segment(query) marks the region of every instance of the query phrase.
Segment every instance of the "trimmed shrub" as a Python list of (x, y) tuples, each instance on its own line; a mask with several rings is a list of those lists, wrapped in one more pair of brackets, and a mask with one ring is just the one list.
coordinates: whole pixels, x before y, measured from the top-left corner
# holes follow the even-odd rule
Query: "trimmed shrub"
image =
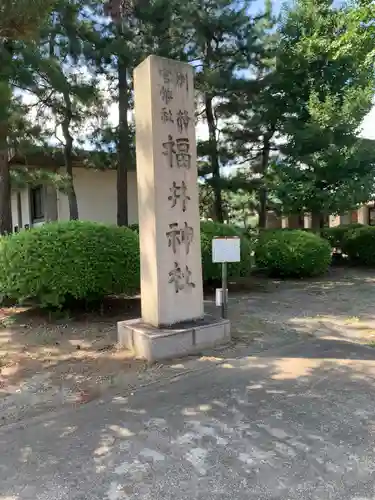
[(139, 289), (140, 276), (139, 263), (139, 248), (138, 235), (131, 229), (89, 222), (72, 221), (45, 224), (41, 227), (17, 233), (1, 238), (0, 245), (0, 293), (4, 296), (21, 302), (27, 299), (34, 300), (43, 307), (59, 307), (71, 299), (98, 300), (108, 295), (122, 293), (131, 294)]
[(331, 261), (331, 249), (329, 243), (315, 234), (299, 230), (292, 230), (288, 231), (278, 230), (265, 232), (260, 235), (255, 251), (255, 257), (256, 265), (261, 269), (265, 270), (271, 275), (283, 277), (306, 277), (320, 275), (327, 271)]
[(139, 225), (138, 223), (134, 223), (134, 224), (129, 225), (129, 229), (133, 230), (134, 231), (139, 234)]
[(238, 277), (247, 276), (251, 273), (253, 257), (252, 256), (252, 248), (251, 241), (243, 233), (233, 226), (226, 224), (222, 224), (210, 221), (201, 221), (201, 228), (202, 265), (204, 283), (212, 283), (221, 280), (221, 265), (212, 262), (212, 239), (216, 236), (240, 236), (241, 240), (241, 262), (228, 264), (228, 277), (233, 279)]
[(321, 237), (325, 239), (330, 243), (331, 247), (337, 251), (342, 251), (343, 242), (345, 238), (347, 233), (351, 231), (365, 226), (359, 223), (352, 223), (350, 224), (346, 224), (335, 226), (336, 227), (324, 228), (321, 232)]
[(375, 227), (371, 226), (363, 226), (346, 233), (342, 243), (343, 251), (353, 263), (368, 266), (375, 266)]

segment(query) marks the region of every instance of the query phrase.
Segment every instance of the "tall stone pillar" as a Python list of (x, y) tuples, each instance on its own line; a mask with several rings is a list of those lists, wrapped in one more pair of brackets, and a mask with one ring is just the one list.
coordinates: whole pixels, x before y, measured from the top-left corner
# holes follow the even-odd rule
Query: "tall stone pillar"
[(133, 322), (119, 322), (119, 343), (135, 350), (137, 355), (149, 359), (157, 359), (184, 354), (202, 346), (225, 340), (229, 337), (229, 322), (217, 322), (204, 317), (200, 238), (199, 200), (198, 195), (194, 109), (194, 92), (193, 69), (190, 65), (151, 55), (137, 67), (134, 74), (137, 171), (141, 267), (141, 300), (142, 318)]

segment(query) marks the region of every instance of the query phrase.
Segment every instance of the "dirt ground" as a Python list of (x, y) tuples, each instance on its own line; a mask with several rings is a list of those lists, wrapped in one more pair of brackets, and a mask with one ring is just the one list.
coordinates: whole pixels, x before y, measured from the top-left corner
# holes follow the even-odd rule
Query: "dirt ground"
[(80, 311), (66, 312), (52, 316), (43, 311), (23, 307), (5, 308), (0, 309), (0, 363), (2, 387), (18, 385), (31, 376), (47, 371), (51, 373), (51, 381), (56, 382), (62, 378), (74, 385), (84, 379), (88, 384), (93, 376), (105, 378), (117, 370), (132, 369), (141, 369), (145, 363), (132, 359), (130, 352), (116, 349), (116, 322), (121, 318), (132, 318), (139, 314), (139, 300), (118, 301), (114, 300), (110, 302), (102, 313), (97, 312), (85, 313)]
[[(133, 359), (130, 352), (116, 348), (116, 321), (140, 316), (139, 299), (107, 301), (101, 312), (84, 313), (80, 310), (51, 317), (41, 311), (18, 307), (0, 309), (0, 421), (8, 422), (10, 418), (32, 406), (45, 405), (51, 408), (68, 403), (84, 403), (98, 396), (103, 387), (113, 386), (124, 380), (127, 384), (136, 377), (154, 376), (162, 365), (147, 366), (145, 362)], [(229, 346), (200, 354), (202, 359), (218, 359), (226, 356), (238, 347), (252, 345), (256, 351), (295, 340), (304, 334), (339, 338), (369, 344), (375, 343), (375, 314), (373, 310), (375, 286), (375, 271), (333, 269), (329, 275), (319, 280), (282, 282), (260, 278), (253, 278), (231, 292), (229, 312), (232, 325), (233, 343)], [(220, 314), (210, 296), (206, 296), (205, 310), (212, 314)]]

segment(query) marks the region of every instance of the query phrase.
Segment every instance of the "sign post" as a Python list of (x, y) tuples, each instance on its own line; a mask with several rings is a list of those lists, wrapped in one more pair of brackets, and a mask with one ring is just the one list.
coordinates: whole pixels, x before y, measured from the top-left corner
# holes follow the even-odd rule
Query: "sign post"
[(240, 237), (236, 236), (230, 237), (214, 237), (212, 241), (212, 258), (214, 263), (222, 263), (222, 284), (221, 293), (217, 293), (217, 297), (220, 296), (220, 302), (222, 314), (222, 318), (226, 319), (228, 315), (228, 283), (227, 262), (240, 262)]
[(227, 262), (222, 262), (222, 302), (221, 306), (222, 312), (222, 319), (226, 319), (228, 315), (228, 295), (227, 291), (228, 287), (227, 280)]

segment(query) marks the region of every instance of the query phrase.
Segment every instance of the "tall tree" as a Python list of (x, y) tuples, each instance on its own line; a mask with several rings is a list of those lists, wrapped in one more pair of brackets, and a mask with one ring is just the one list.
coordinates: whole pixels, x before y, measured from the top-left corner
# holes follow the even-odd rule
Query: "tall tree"
[(231, 0), (193, 0), (186, 4), (184, 16), (186, 27), (186, 32), (190, 39), (185, 48), (189, 58), (196, 67), (196, 83), (198, 94), (198, 106), (197, 113), (200, 119), (207, 127), (207, 140), (201, 140), (198, 144), (198, 154), (200, 158), (200, 173), (213, 188), (214, 195), (215, 219), (221, 222), (224, 220), (222, 193), (222, 168), (227, 162), (225, 155), (225, 148), (221, 149), (221, 120), (219, 104), (221, 100), (230, 95), (233, 89), (232, 83), (234, 73), (244, 68), (246, 64), (246, 58), (244, 54), (244, 47), (251, 40), (246, 36), (252, 28), (252, 19), (248, 13), (249, 2), (238, 3)]
[(11, 185), (8, 161), (9, 151), (8, 139), (9, 129), (9, 118), (12, 92), (11, 81), (14, 76), (13, 60), (20, 41), (31, 40), (38, 35), (39, 27), (47, 16), (51, 7), (51, 0), (3, 0), (0, 5), (0, 234), (5, 234), (12, 231), (11, 196)]
[(2, 0), (0, 4), (0, 38), (4, 38), (8, 40), (20, 40), (33, 38), (38, 31), (40, 25), (45, 19), (52, 8), (53, 0)]
[[(239, 114), (247, 107), (251, 107), (255, 89), (254, 74), (261, 66), (265, 67), (266, 52), (264, 36), (267, 24), (271, 19), (270, 6), (266, 3), (265, 8), (256, 14), (252, 13), (251, 1), (239, 3), (229, 0), (214, 2), (210, 0), (197, 0), (188, 4), (187, 8), (190, 13), (189, 19), (193, 28), (188, 53), (195, 60), (198, 92), (198, 116), (207, 126), (207, 139), (198, 142), (198, 152), (200, 159), (200, 173), (213, 188), (215, 204), (215, 218), (220, 221), (224, 221), (223, 204), (223, 190), (228, 187), (226, 175), (223, 175), (223, 167), (233, 165), (241, 161), (241, 154), (229, 145), (229, 129), (237, 131), (239, 124)], [(248, 93), (249, 97), (245, 103), (244, 94)]]
[[(44, 104), (43, 110), (53, 114), (55, 125), (53, 135), (62, 143), (67, 177), (70, 181), (68, 191), (70, 220), (79, 219), (77, 199), (73, 179), (74, 144), (75, 140), (74, 133), (87, 124), (88, 120), (100, 112), (100, 103), (97, 79), (93, 68), (84, 57), (84, 45), (94, 27), (82, 17), (83, 6), (81, 0), (58, 0), (49, 24), (40, 43), (40, 60), (38, 66), (38, 77), (45, 85), (36, 87), (34, 91), (37, 99)], [(46, 113), (40, 112), (39, 119), (46, 119)], [(63, 139), (59, 138), (61, 130)]]
[(116, 41), (125, 45), (125, 50), (118, 50), (116, 55), (117, 61), (118, 95), (119, 122), (118, 129), (118, 154), (117, 177), (117, 224), (120, 226), (128, 226), (128, 169), (132, 160), (129, 127), (129, 116), (128, 118), (130, 93), (129, 84), (129, 66), (131, 65), (130, 54), (127, 46), (129, 41), (128, 36), (129, 32), (128, 25), (131, 21), (134, 9), (132, 0), (110, 0), (107, 5), (107, 11), (113, 21), (113, 25)]
[(357, 204), (366, 202), (372, 194), (374, 186), (374, 159), (370, 159), (368, 151), (358, 137), (358, 128), (364, 117), (371, 108), (374, 89), (375, 19), (375, 5), (370, 0), (357, 0), (348, 5), (336, 6), (329, 0), (297, 0), (291, 9), (284, 13), (280, 29), (281, 41), (278, 51), (277, 68), (278, 78), (277, 91), (281, 98), (279, 102), (279, 112), (284, 115), (282, 130), (285, 140), (282, 150), (283, 158), (274, 166), (277, 179), (275, 190), (285, 209), (290, 213), (311, 212), (313, 217), (313, 227), (318, 228), (322, 225), (326, 215), (354, 208)]
[[(113, 100), (118, 105), (119, 124), (115, 129), (111, 126), (96, 134), (96, 139), (103, 140), (102, 146), (106, 149), (110, 149), (115, 145), (117, 149), (117, 225), (128, 225), (128, 199), (127, 186), (128, 172), (135, 160), (134, 149), (134, 126), (131, 114), (133, 109), (133, 84), (132, 75), (134, 67), (143, 59), (152, 53), (163, 56), (181, 58), (183, 54), (182, 30), (176, 0), (138, 0), (133, 2), (117, 0), (110, 0), (105, 7), (105, 13), (111, 18), (112, 22), (101, 26), (101, 34), (96, 43), (97, 51), (92, 56), (96, 61), (99, 71), (105, 76), (112, 95)], [(96, 6), (96, 12), (103, 14), (100, 2)]]
[(257, 44), (248, 43), (244, 49), (248, 66), (246, 73), (236, 75), (233, 85), (233, 90), (229, 97), (220, 106), (223, 113), (229, 118), (223, 131), (230, 155), (237, 164), (243, 166), (231, 183), (232, 189), (239, 189), (243, 192), (247, 192), (254, 203), (254, 196), (259, 217), (259, 226), (263, 228), (266, 224), (268, 204), (268, 188), (271, 161), (278, 149), (276, 141), (280, 124), (280, 117), (274, 102), (278, 100), (278, 95), (274, 88), (276, 77), (276, 53), (279, 37), (276, 28), (277, 19), (273, 14), (270, 2), (266, 2), (264, 12), (257, 19), (249, 36), (257, 40)]
[(0, 46), (0, 234), (5, 234), (12, 231), (11, 196), (11, 190), (10, 175), (8, 161), (9, 149), (8, 145), (9, 121), (9, 116), (11, 101), (11, 89), (10, 85), (11, 73), (11, 67), (13, 55), (13, 41), (6, 40)]

